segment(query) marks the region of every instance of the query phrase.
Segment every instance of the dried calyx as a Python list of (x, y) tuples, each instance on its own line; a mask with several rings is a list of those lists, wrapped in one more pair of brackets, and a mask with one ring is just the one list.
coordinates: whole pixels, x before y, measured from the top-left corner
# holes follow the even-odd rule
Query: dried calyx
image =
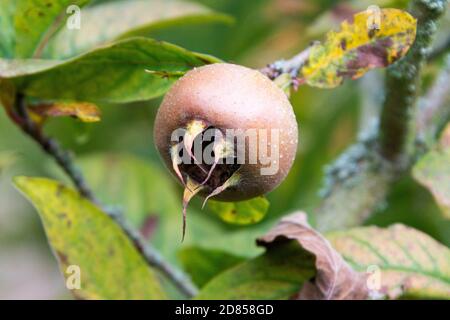
[[(240, 166), (237, 162), (236, 147), (236, 142), (227, 140), (221, 130), (208, 125), (207, 123), (201, 120), (190, 120), (184, 129), (185, 133), (179, 142), (173, 145), (170, 152), (172, 163), (172, 167), (181, 183), (185, 186), (183, 198), (183, 238), (184, 238), (186, 222), (186, 213), (188, 204), (193, 197), (200, 192), (206, 195), (202, 208), (210, 198), (218, 195), (227, 189), (232, 187), (238, 183), (240, 178), (239, 171)], [(209, 149), (210, 161), (202, 161), (205, 157), (203, 156)], [(200, 147), (196, 150), (194, 146)]]
[[(298, 132), (296, 119), (286, 94), (270, 80), (258, 71), (236, 65), (221, 63), (194, 69), (188, 72), (174, 84), (165, 97), (158, 111), (154, 129), (155, 143), (160, 154), (169, 169), (185, 187), (183, 203), (184, 229), (185, 225), (187, 204), (196, 194), (205, 198), (205, 202), (210, 198), (220, 201), (242, 201), (268, 193), (281, 183), (288, 173), (295, 157), (298, 139)], [(256, 141), (254, 146), (248, 145), (250, 131), (255, 134)], [(248, 156), (252, 153), (257, 155), (256, 161), (249, 161)], [(260, 158), (262, 152), (270, 153), (269, 157)], [(267, 167), (274, 168), (273, 172), (263, 172)]]

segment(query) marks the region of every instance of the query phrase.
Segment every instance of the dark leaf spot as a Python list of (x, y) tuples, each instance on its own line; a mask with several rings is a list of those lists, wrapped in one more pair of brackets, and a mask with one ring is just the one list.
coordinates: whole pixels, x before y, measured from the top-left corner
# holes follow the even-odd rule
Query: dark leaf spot
[(60, 197), (61, 194), (64, 188), (64, 185), (60, 184), (58, 184), (56, 192), (56, 197)]
[(383, 67), (389, 65), (388, 56), (388, 51), (392, 44), (392, 39), (388, 38), (384, 38), (386, 39), (381, 39), (374, 43), (373, 43), (359, 47), (356, 51), (356, 56), (347, 62), (346, 69), (338, 72), (338, 75), (342, 77), (352, 77), (360, 70), (367, 68)]
[(63, 253), (60, 251), (56, 251), (56, 254), (61, 263), (61, 264), (65, 265), (69, 265), (69, 263), (67, 255)]
[(375, 36), (379, 29), (375, 27), (376, 28), (370, 28), (368, 34), (369, 38), (373, 38)]
[(59, 219), (61, 219), (62, 220), (67, 218), (67, 214), (63, 212), (61, 213), (60, 213), (57, 215)]

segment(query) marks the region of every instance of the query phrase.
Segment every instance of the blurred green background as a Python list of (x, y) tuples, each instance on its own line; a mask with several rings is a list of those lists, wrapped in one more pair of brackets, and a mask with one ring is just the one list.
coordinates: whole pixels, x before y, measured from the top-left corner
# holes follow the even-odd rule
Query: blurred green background
[[(104, 202), (121, 208), (135, 225), (150, 234), (149, 239), (171, 261), (177, 263), (177, 249), (193, 245), (221, 250), (240, 256), (253, 256), (259, 252), (253, 240), (274, 223), (277, 217), (297, 209), (309, 211), (321, 201), (318, 192), (322, 185), (324, 167), (355, 140), (359, 130), (370, 125), (377, 115), (382, 96), (382, 83), (383, 71), (374, 71), (359, 81), (349, 82), (331, 91), (304, 87), (294, 93), (291, 100), (299, 123), (300, 139), (298, 155), (291, 173), (282, 185), (268, 196), (271, 203), (269, 215), (261, 222), (251, 227), (234, 227), (226, 225), (206, 209), (201, 212), (198, 200), (194, 201), (189, 210), (187, 240), (180, 244), (181, 220), (181, 188), (163, 167), (152, 142), (152, 126), (160, 99), (127, 105), (102, 105), (102, 122), (85, 124), (72, 119), (52, 119), (45, 130), (52, 136), (58, 137), (64, 147), (73, 150), (88, 179)], [(325, 32), (333, 28), (355, 11), (363, 10), (373, 3), (383, 7), (405, 8), (407, 1), (259, 0), (197, 0), (206, 6), (235, 18), (234, 25), (212, 24), (166, 28), (152, 33), (152, 37), (174, 43), (191, 50), (211, 54), (227, 61), (257, 68), (281, 58), (287, 58), (306, 47), (310, 41), (322, 38)], [(12, 187), (11, 178), (16, 175), (45, 176), (67, 181), (49, 158), (11, 123), (1, 109), (0, 114), (0, 160), (5, 164), (4, 169), (0, 164), (0, 299), (27, 298), (70, 298), (64, 287), (64, 283), (47, 243), (37, 214), (24, 198)], [(385, 226), (398, 221), (424, 231), (446, 245), (450, 245), (450, 223), (443, 220), (429, 192), (413, 182), (410, 176), (404, 176), (394, 187), (386, 203), (381, 203), (377, 212), (367, 223)], [(426, 68), (425, 79), (432, 79), (439, 68), (439, 62)], [(437, 40), (445, 36), (450, 20), (447, 16)]]

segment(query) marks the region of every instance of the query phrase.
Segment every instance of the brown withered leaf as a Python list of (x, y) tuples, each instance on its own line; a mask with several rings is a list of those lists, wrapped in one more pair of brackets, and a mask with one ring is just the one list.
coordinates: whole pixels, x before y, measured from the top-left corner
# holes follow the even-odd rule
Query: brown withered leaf
[(368, 296), (368, 291), (366, 283), (366, 275), (355, 271), (347, 264), (341, 256), (321, 234), (310, 227), (307, 221), (307, 215), (303, 212), (298, 212), (285, 217), (271, 230), (264, 236), (258, 240), (258, 244), (265, 246), (269, 250), (274, 247), (280, 242), (284, 242), (287, 240), (294, 240), (298, 242), (302, 248), (312, 254), (315, 258), (316, 275), (314, 279), (304, 284), (302, 288), (296, 297), (298, 299), (324, 299), (328, 300), (361, 299), (366, 299)]

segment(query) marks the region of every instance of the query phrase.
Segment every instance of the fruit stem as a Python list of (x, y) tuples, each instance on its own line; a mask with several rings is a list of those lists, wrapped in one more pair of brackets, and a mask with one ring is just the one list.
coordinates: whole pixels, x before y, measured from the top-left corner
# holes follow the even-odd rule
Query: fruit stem
[(289, 74), (293, 79), (297, 79), (299, 75), (301, 69), (309, 58), (310, 52), (314, 45), (315, 45), (319, 42), (315, 41), (307, 48), (296, 55), (290, 59), (286, 60), (279, 60), (275, 62), (268, 65), (260, 70), (260, 72), (267, 76), (269, 79), (274, 80), (283, 74)]

